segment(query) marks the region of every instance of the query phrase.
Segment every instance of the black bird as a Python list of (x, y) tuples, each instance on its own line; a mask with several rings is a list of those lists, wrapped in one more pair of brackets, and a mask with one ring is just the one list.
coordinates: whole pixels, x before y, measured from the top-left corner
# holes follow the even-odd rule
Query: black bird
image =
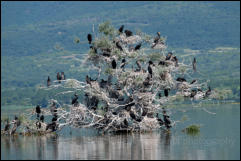
[(37, 118), (39, 118), (39, 116), (41, 112), (40, 106), (38, 104), (36, 107)]
[(166, 60), (170, 60), (172, 56), (172, 52), (169, 52), (167, 56), (166, 55)]
[(53, 132), (57, 130), (57, 125), (55, 121), (51, 123), (49, 123), (46, 127), (46, 131), (49, 129), (51, 129), (52, 133)]
[(4, 128), (5, 133), (7, 130), (8, 132), (10, 128), (10, 124), (8, 119), (7, 122)]
[(172, 60), (173, 61), (175, 62), (175, 67), (178, 67), (178, 60), (176, 56), (174, 56)]
[(86, 77), (86, 83), (91, 85), (91, 81), (89, 77), (88, 76), (87, 74)]
[(192, 90), (191, 93), (190, 97), (192, 98), (197, 94), (197, 90)]
[(72, 100), (72, 105), (77, 106), (78, 104), (78, 96), (75, 92), (74, 98)]
[(57, 74), (57, 81), (58, 79), (60, 84), (61, 82), (60, 79), (61, 81), (61, 77), (58, 71)]
[(149, 63), (148, 67), (148, 71), (151, 76), (152, 79), (152, 72), (153, 74), (152, 69)]
[(140, 49), (142, 44), (141, 43), (137, 45), (134, 50), (135, 50), (135, 51)]
[(155, 66), (153, 62), (151, 60), (147, 63), (149, 63), (149, 65), (151, 65)]
[(168, 97), (168, 92), (169, 90), (168, 89), (164, 89), (164, 93), (165, 97)]
[(115, 69), (116, 69), (117, 64), (114, 58), (112, 61), (112, 68)]
[(157, 64), (160, 65), (166, 65), (166, 62), (165, 61), (161, 61)]
[(128, 125), (128, 122), (125, 118), (123, 122), (124, 123), (124, 127), (126, 127), (127, 129)]
[(64, 72), (61, 72), (61, 80), (65, 80), (65, 76)]
[(40, 117), (40, 121), (44, 122), (44, 115), (41, 115)]
[(157, 37), (155, 37), (154, 42), (156, 45), (160, 39), (160, 32), (157, 32)]
[(186, 79), (184, 78), (179, 77), (175, 80), (181, 82), (186, 82)]
[(149, 81), (150, 81), (150, 78), (148, 76), (143, 82), (144, 87), (149, 87), (147, 86), (151, 85)]
[(193, 80), (190, 84), (194, 84), (197, 80)]
[(110, 57), (110, 53), (106, 52), (103, 52), (102, 55), (106, 57)]
[(159, 92), (158, 97), (159, 95), (159, 99), (162, 97), (161, 92)]
[(116, 42), (116, 46), (119, 50), (123, 51), (123, 50), (119, 42)]
[(124, 25), (121, 25), (120, 29), (119, 27), (119, 32), (122, 33), (123, 33)]
[(124, 31), (127, 37), (134, 35), (133, 34), (130, 30), (126, 30)]
[(51, 80), (49, 76), (48, 77), (47, 82), (47, 86), (48, 88), (51, 84)]
[(167, 129), (171, 128), (172, 127), (171, 124), (170, 116), (169, 116), (165, 114), (163, 116), (164, 119), (164, 123)]
[(57, 121), (57, 117), (55, 115), (52, 119), (52, 122), (56, 122)]
[(156, 118), (159, 123), (160, 127), (161, 126), (165, 123), (164, 122), (160, 117), (159, 119), (159, 115), (160, 114), (156, 113)]
[(41, 127), (41, 122), (37, 121), (36, 124), (37, 129), (40, 129)]
[(136, 116), (132, 110), (129, 112), (131, 118), (134, 120), (136, 120)]
[(92, 36), (93, 35), (89, 34), (88, 33), (87, 38), (89, 42), (90, 45), (92, 41)]
[(196, 73), (196, 60), (195, 56), (192, 63), (193, 67), (193, 69)]

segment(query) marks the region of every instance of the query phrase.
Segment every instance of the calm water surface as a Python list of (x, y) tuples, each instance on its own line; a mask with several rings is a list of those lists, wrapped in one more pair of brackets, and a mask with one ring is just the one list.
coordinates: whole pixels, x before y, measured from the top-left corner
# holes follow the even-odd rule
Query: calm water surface
[[(69, 130), (67, 127), (64, 132), (57, 135), (37, 137), (1, 137), (1, 159), (240, 159), (240, 104), (225, 104), (223, 105), (213, 105), (210, 107), (204, 106), (207, 110), (215, 114), (208, 113), (201, 108), (196, 108), (190, 107), (179, 109), (172, 109), (172, 117), (179, 121), (183, 116), (187, 116), (189, 119), (183, 123), (178, 124), (168, 133), (162, 130), (150, 133), (142, 134), (103, 135), (105, 136), (99, 135), (90, 130), (87, 131), (83, 129), (81, 130), (73, 129), (72, 134), (69, 134)], [(181, 130), (187, 126), (194, 123), (201, 124), (200, 134), (196, 136), (191, 136), (184, 133)]]

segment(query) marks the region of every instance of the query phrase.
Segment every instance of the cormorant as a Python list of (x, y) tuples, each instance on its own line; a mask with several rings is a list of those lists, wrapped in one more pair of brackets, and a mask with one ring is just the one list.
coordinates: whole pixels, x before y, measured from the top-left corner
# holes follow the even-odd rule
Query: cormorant
[(181, 82), (186, 82), (186, 79), (184, 78), (179, 77), (175, 80)]
[(116, 69), (117, 64), (114, 58), (112, 61), (112, 68), (115, 69)]
[(47, 82), (47, 86), (48, 88), (51, 84), (51, 80), (49, 76), (48, 77)]
[(39, 118), (39, 116), (41, 112), (40, 106), (38, 104), (36, 107), (37, 118)]
[(64, 72), (61, 72), (61, 80), (65, 80), (65, 77)]
[(166, 62), (164, 61), (160, 61), (158, 65), (166, 65)]
[(89, 42), (90, 45), (92, 41), (92, 36), (93, 35), (89, 34), (88, 33), (87, 38)]
[(193, 80), (190, 84), (194, 84), (197, 80)]
[(128, 126), (128, 122), (125, 118), (123, 122), (124, 123), (124, 127), (127, 128)]
[(159, 99), (162, 97), (161, 92), (159, 92), (158, 97), (159, 95)]
[(154, 42), (156, 45), (160, 39), (160, 32), (157, 32), (157, 37), (155, 37)]
[(178, 67), (178, 60), (176, 56), (174, 56), (172, 60), (175, 62), (175, 67)]
[(41, 115), (40, 117), (40, 121), (44, 122), (44, 115)]
[(137, 45), (134, 50), (135, 50), (135, 51), (140, 49), (142, 44), (141, 43)]
[(110, 57), (110, 53), (106, 52), (103, 52), (102, 55), (106, 57)]
[(165, 97), (168, 97), (168, 92), (169, 90), (168, 89), (164, 89), (164, 93)]
[(61, 80), (60, 82), (61, 79), (61, 77), (58, 71), (57, 73), (57, 81), (58, 79), (60, 84)]
[(195, 56), (192, 63), (193, 66), (193, 70), (196, 71), (196, 60)]
[(192, 98), (197, 94), (197, 90), (192, 90), (191, 93), (190, 97)]
[(123, 50), (119, 42), (116, 42), (116, 46), (119, 50), (123, 51)]
[(72, 105), (77, 106), (78, 104), (78, 96), (75, 92), (74, 98), (72, 100)]
[(121, 25), (120, 29), (119, 27), (119, 32), (122, 33), (123, 33), (124, 25)]
[(166, 55), (166, 60), (170, 60), (172, 56), (172, 52), (169, 52), (167, 56)]
[(171, 120), (169, 118), (171, 117), (167, 115), (165, 109), (163, 112), (164, 123), (167, 129), (171, 128), (172, 127), (171, 124)]
[(86, 77), (86, 83), (91, 85), (91, 81), (89, 77), (88, 76), (87, 74)]
[(124, 31), (126, 35), (126, 37), (128, 37), (133, 35), (133, 34), (130, 30), (126, 30)]
[(132, 110), (130, 110), (129, 115), (130, 113), (130, 117), (134, 120), (136, 120), (136, 116)]
[(10, 127), (10, 124), (8, 119), (7, 118), (7, 122), (4, 128), (5, 133), (6, 132), (9, 131)]
[(149, 63), (148, 67), (148, 71), (151, 76), (152, 79), (152, 69)]

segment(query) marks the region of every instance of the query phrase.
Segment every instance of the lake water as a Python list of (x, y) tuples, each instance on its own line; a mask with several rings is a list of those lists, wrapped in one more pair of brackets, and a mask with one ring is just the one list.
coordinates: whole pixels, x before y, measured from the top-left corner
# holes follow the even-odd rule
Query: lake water
[[(11, 137), (1, 136), (1, 159), (240, 159), (240, 104), (223, 104), (221, 105), (211, 105), (205, 106), (206, 111), (199, 107), (191, 107), (171, 109), (172, 114), (171, 117), (176, 120), (180, 120), (183, 116), (187, 116), (189, 119), (182, 123), (177, 123), (175, 127), (172, 128), (170, 133), (161, 130), (150, 133), (141, 134), (137, 133), (129, 134), (107, 135), (99, 135), (92, 131), (81, 129), (82, 130), (73, 129), (70, 135), (67, 127), (64, 132), (57, 135), (36, 137), (37, 136), (25, 137), (21, 136), (17, 137)], [(196, 123), (201, 125), (200, 134), (195, 136), (188, 135), (182, 132), (182, 129), (188, 125)]]

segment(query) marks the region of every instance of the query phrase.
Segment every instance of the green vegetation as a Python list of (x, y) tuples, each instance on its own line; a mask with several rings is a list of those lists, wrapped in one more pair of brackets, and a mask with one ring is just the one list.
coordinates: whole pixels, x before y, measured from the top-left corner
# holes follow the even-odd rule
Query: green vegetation
[(192, 124), (194, 125), (191, 125), (187, 127), (182, 131), (186, 133), (189, 135), (198, 135), (200, 132), (200, 125)]

